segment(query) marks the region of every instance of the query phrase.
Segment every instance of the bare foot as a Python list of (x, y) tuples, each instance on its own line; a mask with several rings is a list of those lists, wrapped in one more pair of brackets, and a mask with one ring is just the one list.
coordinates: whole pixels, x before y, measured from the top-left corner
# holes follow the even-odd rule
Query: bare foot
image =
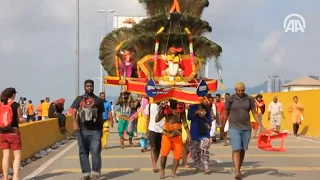
[(171, 177), (174, 178), (178, 178), (180, 177), (175, 174), (172, 174)]
[(122, 145), (121, 144), (120, 149), (124, 149), (124, 146)]
[(185, 168), (190, 168), (190, 166), (188, 165), (184, 165)]
[(160, 172), (160, 179), (164, 179), (165, 173), (165, 171), (161, 169)]
[(241, 174), (237, 174), (234, 179), (238, 180), (242, 180), (242, 178)]
[(153, 172), (156, 173), (160, 172), (159, 171), (159, 169), (155, 168), (153, 168)]

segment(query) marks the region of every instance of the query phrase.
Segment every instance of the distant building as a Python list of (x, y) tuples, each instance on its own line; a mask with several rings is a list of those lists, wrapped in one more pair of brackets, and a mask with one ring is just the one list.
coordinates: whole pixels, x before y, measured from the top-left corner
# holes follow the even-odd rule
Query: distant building
[(138, 23), (142, 20), (148, 17), (144, 16), (124, 16), (114, 15), (113, 18), (113, 28), (116, 29), (124, 27), (129, 27), (129, 28), (133, 26), (133, 25)]
[(315, 90), (320, 89), (320, 81), (310, 77), (303, 77), (292, 81), (284, 85), (283, 86), (284, 89), (283, 90), (284, 92), (291, 91), (300, 91), (311, 90)]
[(281, 92), (283, 83), (282, 79), (278, 76), (269, 76), (268, 85), (268, 92)]

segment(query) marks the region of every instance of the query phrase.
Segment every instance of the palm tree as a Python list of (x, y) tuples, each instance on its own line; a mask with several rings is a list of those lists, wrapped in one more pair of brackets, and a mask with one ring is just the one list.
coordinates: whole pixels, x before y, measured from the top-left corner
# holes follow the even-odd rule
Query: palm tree
[[(100, 46), (100, 57), (101, 63), (110, 76), (116, 76), (116, 67), (115, 65), (116, 57), (123, 58), (120, 55), (120, 51), (125, 49), (131, 51), (135, 54), (133, 62), (136, 64), (138, 60), (146, 56), (154, 53), (155, 40), (159, 40), (159, 54), (165, 54), (170, 46), (183, 46), (184, 54), (189, 54), (189, 35), (184, 30), (186, 26), (192, 34), (194, 53), (204, 64), (211, 58), (215, 58), (215, 63), (217, 68), (220, 68), (218, 58), (222, 52), (222, 48), (217, 44), (202, 35), (209, 32), (213, 30), (207, 21), (201, 20), (202, 11), (209, 5), (209, 0), (179, 0), (181, 10), (181, 14), (170, 14), (169, 10), (174, 0), (139, 0), (140, 3), (144, 5), (147, 12), (148, 18), (145, 19), (136, 24), (131, 28), (126, 27), (117, 29), (106, 35)], [(162, 27), (166, 29), (161, 33), (156, 35), (156, 32)]]

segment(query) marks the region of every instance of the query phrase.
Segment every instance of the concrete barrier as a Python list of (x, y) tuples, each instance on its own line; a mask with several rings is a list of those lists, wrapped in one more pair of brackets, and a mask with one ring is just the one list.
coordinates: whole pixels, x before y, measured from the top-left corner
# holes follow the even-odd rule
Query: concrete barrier
[[(43, 120), (34, 122), (20, 124), (20, 128), (22, 145), (22, 160), (25, 160), (31, 157), (35, 154), (39, 152), (41, 150), (48, 148), (57, 142), (62, 140), (66, 138), (68, 136), (60, 134), (58, 125), (58, 121), (55, 117), (54, 119)], [(69, 133), (73, 132), (72, 120), (72, 116), (67, 116), (66, 121), (66, 128)], [(12, 156), (10, 163), (10, 167), (12, 166), (12, 162), (13, 158)], [(0, 156), (2, 160), (2, 151), (0, 151)], [(0, 164), (0, 171), (2, 172), (1, 162)]]
[(320, 98), (320, 90), (312, 90), (308, 91), (286, 92), (270, 93), (266, 93), (262, 94), (264, 100), (266, 104), (266, 112), (263, 117), (263, 124), (267, 127), (271, 127), (267, 117), (268, 106), (270, 102), (272, 102), (273, 97), (277, 95), (279, 102), (281, 102), (284, 108), (285, 120), (282, 120), (282, 125), (281, 130), (288, 130), (293, 133), (293, 130), (291, 116), (289, 112), (289, 107), (293, 101), (293, 97), (296, 96), (299, 98), (299, 102), (303, 105), (304, 109), (304, 120), (300, 126), (299, 133), (303, 135), (316, 137), (320, 137), (320, 120), (319, 116), (316, 112), (320, 112), (319, 106)]

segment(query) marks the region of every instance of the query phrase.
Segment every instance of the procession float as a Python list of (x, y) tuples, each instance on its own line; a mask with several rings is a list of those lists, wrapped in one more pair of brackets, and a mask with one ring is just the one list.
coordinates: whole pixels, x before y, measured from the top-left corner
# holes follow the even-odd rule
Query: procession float
[(140, 0), (139, 2), (144, 5), (147, 12), (147, 18), (142, 20), (138, 23), (129, 28), (125, 27), (117, 29), (106, 35), (102, 41), (100, 47), (100, 59), (102, 64), (108, 75), (104, 77), (104, 84), (110, 85), (122, 86), (123, 91), (149, 96), (153, 102), (158, 102), (167, 99), (175, 99), (182, 102), (188, 103), (199, 102), (200, 97), (204, 96), (217, 90), (218, 81), (201, 75), (200, 70), (212, 59), (215, 63), (216, 68), (221, 68), (218, 59), (222, 52), (222, 48), (218, 45), (203, 35), (212, 31), (209, 23), (201, 19), (202, 12), (209, 4), (209, 0)]

